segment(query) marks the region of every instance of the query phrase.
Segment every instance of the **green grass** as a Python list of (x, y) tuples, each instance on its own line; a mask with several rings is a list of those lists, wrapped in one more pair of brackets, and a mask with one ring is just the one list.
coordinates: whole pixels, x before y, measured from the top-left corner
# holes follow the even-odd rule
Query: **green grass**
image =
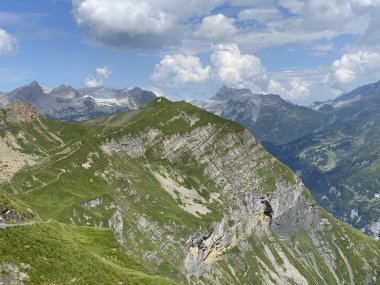
[(66, 284), (70, 283), (81, 284), (116, 284), (120, 283), (125, 284), (175, 284), (171, 281), (155, 276), (149, 275), (149, 271), (134, 259), (126, 255), (124, 250), (117, 244), (111, 230), (68, 226), (54, 222), (46, 224), (40, 223), (30, 226), (21, 226), (0, 230), (0, 249), (1, 263), (11, 263), (19, 266), (22, 263), (30, 265), (25, 271), (29, 276), (29, 280), (24, 284), (49, 284), (53, 283)]

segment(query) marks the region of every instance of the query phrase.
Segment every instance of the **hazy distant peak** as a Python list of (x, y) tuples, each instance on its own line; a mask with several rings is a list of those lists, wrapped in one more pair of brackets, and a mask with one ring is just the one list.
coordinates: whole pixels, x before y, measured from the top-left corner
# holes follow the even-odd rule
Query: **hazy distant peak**
[(39, 97), (42, 95), (45, 95), (43, 90), (41, 86), (39, 85), (37, 81), (32, 81), (32, 82), (28, 84), (18, 88), (8, 93), (8, 96), (10, 100), (16, 99), (20, 100), (24, 102), (33, 102)]
[[(351, 109), (355, 109), (357, 108), (362, 109), (361, 104), (365, 106), (370, 109), (377, 108), (380, 104), (380, 81), (374, 83), (365, 85), (357, 88), (347, 93), (342, 94), (335, 99), (324, 102), (316, 102), (309, 106), (311, 108), (315, 110), (319, 110), (326, 111), (330, 112), (334, 110), (338, 110), (350, 108)], [(358, 113), (356, 111), (352, 111), (352, 114)]]
[(56, 87), (52, 90), (53, 92), (56, 91), (73, 90), (75, 90), (75, 88), (74, 88), (70, 85), (66, 83), (62, 84)]
[(30, 102), (37, 108), (39, 112), (52, 118), (75, 121), (86, 120), (106, 114), (111, 114), (126, 109), (136, 109), (147, 104), (156, 98), (156, 95), (152, 92), (141, 89), (136, 87), (130, 90), (123, 88), (116, 89), (108, 86), (102, 86), (89, 88), (77, 89), (66, 83), (58, 86), (51, 90), (44, 89), (35, 81), (16, 89), (8, 93), (0, 94), (0, 105), (5, 105), (9, 102), (16, 99), (25, 102)]
[(37, 81), (32, 81), (32, 82), (24, 86), (24, 87), (28, 87), (39, 88), (37, 87), (41, 88), (41, 87)]
[(349, 100), (359, 96), (370, 96), (374, 94), (375, 93), (380, 93), (380, 81), (378, 81), (378, 82), (370, 84), (365, 85), (357, 88), (350, 92), (342, 94), (337, 98), (333, 101), (345, 100)]
[(251, 90), (249, 89), (240, 89), (228, 87), (224, 85), (217, 91), (216, 95), (211, 98), (211, 100), (227, 100), (235, 98), (239, 96), (250, 94), (252, 94)]

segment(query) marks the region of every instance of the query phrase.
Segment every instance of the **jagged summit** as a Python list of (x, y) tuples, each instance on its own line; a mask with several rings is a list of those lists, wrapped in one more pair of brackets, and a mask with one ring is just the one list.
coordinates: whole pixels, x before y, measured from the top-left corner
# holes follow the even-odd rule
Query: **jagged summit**
[(35, 102), (40, 96), (44, 96), (44, 92), (42, 88), (38, 83), (37, 81), (32, 81), (32, 82), (19, 88), (15, 89), (15, 90), (8, 93), (7, 96), (10, 100), (14, 100), (16, 99), (25, 102)]
[(237, 100), (243, 98), (246, 99), (256, 100), (267, 101), (268, 103), (272, 102), (285, 101), (279, 95), (275, 94), (257, 94), (253, 93), (250, 89), (246, 88), (233, 88), (223, 85), (216, 93), (216, 94), (208, 100), (213, 101)]
[(50, 91), (49, 95), (59, 98), (76, 98), (80, 97), (80, 95), (78, 91), (75, 88), (68, 84), (61, 84)]
[(77, 90), (74, 87), (67, 83), (63, 83), (65, 84), (60, 84), (60, 85), (52, 89), (52, 90), (56, 90), (56, 92), (60, 90)]
[(243, 95), (252, 94), (251, 90), (249, 89), (239, 89), (227, 87), (228, 86), (224, 85), (216, 92), (215, 96), (211, 97), (210, 100), (224, 100), (235, 99), (233, 98), (239, 96)]
[(26, 87), (37, 88), (41, 88), (41, 87), (38, 82), (34, 80), (35, 81), (33, 81), (30, 83), (24, 86)]

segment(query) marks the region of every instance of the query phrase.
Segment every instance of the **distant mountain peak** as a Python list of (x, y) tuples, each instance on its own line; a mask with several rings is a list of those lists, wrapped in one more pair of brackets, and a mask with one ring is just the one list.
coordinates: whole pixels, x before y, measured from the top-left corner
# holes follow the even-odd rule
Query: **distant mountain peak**
[(17, 89), (28, 88), (37, 89), (41, 89), (42, 91), (42, 88), (38, 82), (37, 81), (34, 81), (30, 82), (30, 83), (20, 87)]
[(34, 80), (35, 81), (33, 81), (30, 83), (25, 86), (34, 87), (41, 87), (38, 82)]
[(69, 84), (65, 83), (63, 84), (62, 84), (56, 87), (52, 90), (52, 92), (60, 90), (74, 90), (76, 89)]
[(192, 104), (219, 115), (227, 119), (235, 121), (245, 126), (257, 135), (261, 141), (280, 143), (288, 142), (296, 138), (313, 132), (318, 129), (325, 123), (324, 114), (320, 114), (313, 110), (287, 102), (278, 95), (274, 94), (254, 94), (251, 90), (242, 88), (240, 89), (222, 86), (216, 94), (208, 100), (198, 101), (192, 101)]
[(250, 94), (252, 94), (252, 92), (250, 89), (244, 88), (232, 88), (225, 85), (224, 85), (217, 91), (216, 95), (211, 98), (211, 100), (227, 100), (235, 98), (238, 96)]
[(134, 87), (131, 89), (128, 90), (132, 92), (139, 91), (144, 91), (140, 88), (138, 87)]
[(350, 92), (342, 94), (335, 99), (334, 101), (345, 100), (349, 100), (359, 96), (369, 96), (379, 93), (380, 95), (380, 79), (379, 81), (359, 87)]
[(335, 99), (323, 102), (317, 101), (308, 107), (318, 111), (330, 112), (337, 111), (345, 109), (353, 109), (350, 115), (348, 116), (352, 116), (357, 113), (354, 109), (359, 108), (358, 110), (363, 108), (362, 105), (364, 105), (368, 110), (373, 109), (377, 109), (380, 105), (380, 81), (377, 82), (361, 86), (349, 92), (341, 94)]
[(12, 100), (17, 99), (24, 102), (34, 102), (39, 96), (44, 95), (45, 95), (44, 91), (37, 81), (32, 81), (32, 82), (28, 84), (16, 89), (8, 94), (9, 99)]
[(19, 88), (18, 89), (18, 90), (25, 89), (32, 89), (35, 93), (35, 91), (39, 91), (39, 92), (43, 93), (43, 90), (39, 83), (36, 81), (32, 81), (32, 82), (23, 86)]

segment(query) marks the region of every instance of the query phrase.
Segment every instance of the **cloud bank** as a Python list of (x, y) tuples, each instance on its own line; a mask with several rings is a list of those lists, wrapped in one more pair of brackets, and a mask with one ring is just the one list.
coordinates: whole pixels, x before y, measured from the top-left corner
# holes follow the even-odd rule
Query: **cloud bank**
[(14, 49), (17, 43), (17, 40), (12, 36), (2, 29), (0, 29), (0, 56), (3, 55), (7, 55), (11, 53)]
[[(180, 0), (174, 1), (156, 0), (72, 0), (73, 14), (78, 26), (84, 29), (89, 37), (107, 46), (128, 49), (158, 49), (162, 54), (160, 61), (156, 64), (150, 78), (155, 85), (167, 88), (177, 88), (191, 84), (224, 84), (234, 87), (248, 87), (256, 92), (271, 93), (278, 93), (287, 99), (303, 104), (326, 97), (331, 97), (372, 80), (378, 81), (379, 71), (380, 37), (378, 32), (380, 9), (380, 0), (259, 0), (255, 1), (243, 0)], [(308, 49), (311, 57), (324, 57), (335, 53), (335, 59), (323, 65), (310, 68), (285, 70), (281, 69), (269, 70), (257, 54), (261, 51), (270, 48), (283, 47), (291, 45), (292, 49)], [(352, 37), (345, 46), (337, 46), (334, 41), (346, 37)], [(88, 83), (93, 85), (98, 82), (96, 77), (89, 77)]]

